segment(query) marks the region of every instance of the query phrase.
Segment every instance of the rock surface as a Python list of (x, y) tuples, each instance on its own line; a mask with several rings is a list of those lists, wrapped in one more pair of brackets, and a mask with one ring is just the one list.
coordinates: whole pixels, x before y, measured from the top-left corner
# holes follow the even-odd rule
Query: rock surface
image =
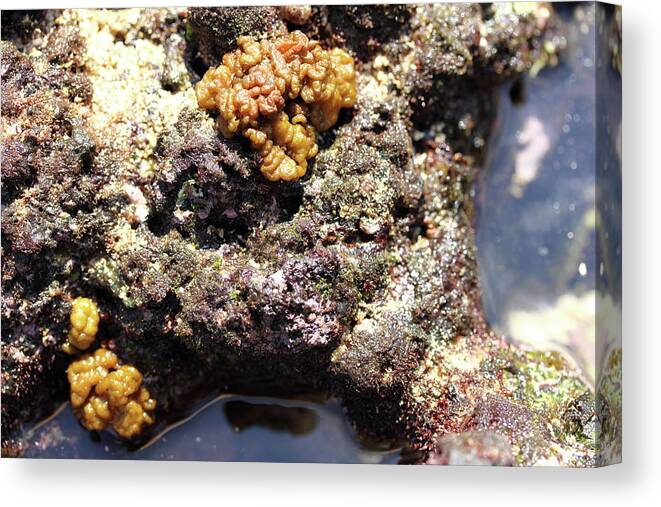
[[(294, 24), (271, 7), (105, 11), (65, 11), (54, 21), (38, 13), (2, 43), (2, 234), (2, 455), (21, 455), (24, 430), (67, 398), (64, 386), (68, 357), (60, 349), (66, 339), (70, 304), (78, 295), (95, 299), (102, 313), (98, 339), (125, 361), (138, 367), (158, 406), (156, 418), (161, 426), (181, 416), (193, 400), (215, 391), (289, 393), (321, 389), (341, 398), (361, 436), (410, 446), (418, 462), (591, 465), (594, 460), (594, 409), (589, 388), (559, 356), (518, 350), (490, 331), (481, 312), (470, 193), (493, 119), (493, 87), (532, 66), (546, 52), (553, 29), (553, 12), (543, 3), (519, 12), (496, 5), (461, 5), (316, 7), (294, 26), (327, 46), (342, 46), (358, 58), (358, 101), (353, 111), (343, 111), (337, 126), (319, 137), (320, 152), (302, 181), (271, 183), (259, 176), (259, 160), (242, 141), (227, 141), (214, 130), (212, 117), (197, 108), (192, 87), (208, 65), (215, 65), (239, 35), (272, 35)], [(112, 61), (124, 62), (121, 78)]]

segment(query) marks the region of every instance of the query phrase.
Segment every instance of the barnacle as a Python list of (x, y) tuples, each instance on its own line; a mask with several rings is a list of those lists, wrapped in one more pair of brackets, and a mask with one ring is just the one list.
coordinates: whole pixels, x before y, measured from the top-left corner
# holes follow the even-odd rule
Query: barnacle
[(71, 363), (67, 371), (67, 375), (71, 392), (71, 405), (84, 427), (90, 430), (102, 430), (111, 425), (120, 436), (130, 438), (141, 432), (143, 427), (153, 423), (154, 419), (152, 414), (156, 407), (156, 401), (150, 397), (150, 393), (142, 384), (142, 375), (135, 367), (128, 365), (120, 365), (117, 356), (111, 351), (102, 348)]
[(99, 311), (95, 302), (89, 298), (79, 297), (73, 301), (70, 317), (70, 328), (68, 334), (68, 343), (64, 345), (64, 350), (68, 352), (73, 352), (77, 350), (84, 350), (88, 349), (95, 339), (98, 330), (99, 318)]
[(198, 104), (201, 108), (218, 110), (218, 130), (228, 139), (239, 133), (250, 140), (252, 148), (262, 155), (261, 172), (270, 181), (299, 179), (307, 171), (307, 161), (317, 154), (316, 132), (328, 129), (336, 123), (341, 109), (353, 107), (356, 100), (356, 78), (353, 58), (342, 49), (325, 50), (317, 41), (311, 41), (299, 30), (275, 39), (258, 41), (251, 37), (238, 37), (237, 42), (238, 48), (224, 55), (220, 66), (208, 70), (196, 87)]

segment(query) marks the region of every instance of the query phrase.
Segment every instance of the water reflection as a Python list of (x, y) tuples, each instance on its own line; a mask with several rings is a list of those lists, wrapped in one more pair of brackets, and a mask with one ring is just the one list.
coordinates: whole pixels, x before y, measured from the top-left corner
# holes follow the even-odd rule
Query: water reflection
[(590, 379), (594, 379), (595, 280), (597, 275), (595, 226), (597, 219), (595, 187), (596, 172), (595, 133), (596, 100), (595, 95), (595, 10), (591, 4), (560, 5), (568, 45), (556, 67), (543, 69), (536, 77), (525, 76), (513, 85), (504, 86), (500, 92), (497, 120), (490, 143), (488, 160), (477, 190), (477, 241), (483, 301), (488, 320), (500, 332), (521, 341), (527, 341), (537, 348), (554, 348), (569, 352)]
[(234, 427), (236, 431), (243, 431), (253, 427), (261, 427), (276, 432), (286, 432), (292, 435), (304, 435), (313, 431), (318, 423), (318, 417), (315, 411), (305, 407), (291, 407), (270, 403), (263, 404), (239, 400), (227, 402), (224, 406), (225, 415), (230, 425)]
[(347, 422), (340, 404), (337, 400), (316, 401), (234, 396), (225, 396), (201, 405), (190, 418), (172, 427), (138, 450), (130, 451), (109, 432), (91, 433), (81, 427), (67, 404), (52, 418), (34, 431), (29, 440), (29, 446), (24, 456), (35, 458), (122, 459), (289, 462), (358, 463), (396, 463), (399, 459), (399, 451), (382, 451), (366, 448), (360, 444), (353, 430)]

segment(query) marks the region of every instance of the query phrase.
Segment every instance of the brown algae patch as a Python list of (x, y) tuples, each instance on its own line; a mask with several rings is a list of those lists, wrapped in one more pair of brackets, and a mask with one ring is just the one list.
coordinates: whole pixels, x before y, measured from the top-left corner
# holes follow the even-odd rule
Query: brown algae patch
[(102, 348), (71, 363), (67, 371), (67, 376), (71, 390), (71, 404), (76, 415), (86, 429), (99, 431), (111, 426), (121, 437), (130, 438), (140, 433), (144, 427), (154, 423), (153, 412), (156, 407), (156, 401), (150, 397), (150, 393), (142, 384), (142, 375), (135, 367), (128, 365), (120, 365), (117, 356), (109, 350)]
[(79, 297), (73, 301), (70, 317), (70, 329), (67, 336), (68, 342), (64, 345), (63, 350), (68, 353), (74, 353), (78, 351), (87, 350), (94, 341), (97, 333), (100, 317), (98, 308), (95, 302), (89, 298)]
[(354, 59), (343, 49), (324, 50), (317, 41), (310, 40), (299, 30), (272, 40), (265, 39), (260, 41), (244, 36), (237, 39), (238, 49), (223, 55), (222, 65), (210, 68), (196, 88), (198, 104), (203, 109), (215, 109), (219, 112), (218, 128), (224, 137), (230, 138), (238, 132), (250, 140), (252, 149), (259, 152), (263, 158), (260, 169), (265, 178), (272, 181), (298, 179), (306, 173), (308, 160), (317, 154), (316, 131), (325, 131), (336, 123), (341, 109), (353, 107), (356, 101), (356, 77)]

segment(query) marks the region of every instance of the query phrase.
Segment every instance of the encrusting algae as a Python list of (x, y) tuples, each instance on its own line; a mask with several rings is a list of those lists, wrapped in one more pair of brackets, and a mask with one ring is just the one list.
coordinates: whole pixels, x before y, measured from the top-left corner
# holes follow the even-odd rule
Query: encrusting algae
[(89, 298), (79, 297), (73, 301), (70, 317), (70, 329), (67, 336), (68, 342), (63, 346), (64, 351), (71, 354), (80, 351), (87, 350), (94, 341), (98, 330), (98, 326), (100, 318), (98, 308), (95, 302)]
[(252, 149), (262, 154), (261, 173), (270, 181), (290, 181), (298, 179), (306, 173), (308, 160), (317, 154), (316, 131), (325, 131), (336, 123), (341, 109), (354, 107), (356, 99), (356, 77), (354, 60), (347, 52), (339, 48), (328, 50), (322, 48), (318, 41), (312, 41), (300, 31), (294, 31), (273, 41), (265, 40), (258, 41), (251, 37), (237, 38), (238, 49), (224, 55), (220, 66), (210, 68), (196, 87), (198, 105), (205, 109), (216, 109), (219, 114), (217, 125), (223, 136), (229, 139), (239, 132), (250, 141)]
[(99, 348), (92, 354), (88, 354), (72, 362), (67, 370), (67, 375), (71, 390), (71, 404), (75, 414), (86, 429), (99, 431), (110, 426), (122, 437), (131, 438), (140, 433), (144, 426), (151, 425), (154, 421), (153, 412), (156, 407), (156, 401), (150, 397), (150, 393), (142, 384), (142, 375), (135, 367), (128, 365), (120, 365), (117, 356), (107, 349)]

